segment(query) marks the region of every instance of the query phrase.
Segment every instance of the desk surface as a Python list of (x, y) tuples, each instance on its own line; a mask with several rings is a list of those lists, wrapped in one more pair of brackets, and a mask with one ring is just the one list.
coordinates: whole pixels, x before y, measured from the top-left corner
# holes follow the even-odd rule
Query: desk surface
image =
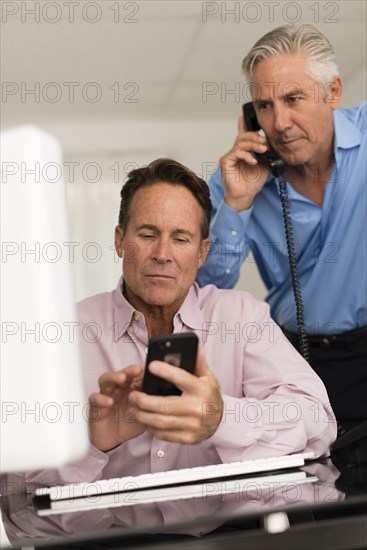
[(140, 547), (159, 548), (174, 544), (182, 548), (218, 549), (230, 544), (232, 550), (245, 544), (248, 550), (269, 548), (284, 550), (297, 547), (297, 550), (316, 548), (330, 549), (365, 548), (367, 544), (367, 465), (340, 471), (328, 460), (314, 462), (301, 469), (318, 477), (318, 482), (262, 488), (254, 486), (229, 494), (167, 502), (163, 505), (174, 507), (176, 515), (182, 506), (182, 521), (170, 525), (162, 523), (158, 505), (142, 504), (39, 517), (35, 512), (30, 494), (20, 476), (7, 476), (3, 479), (2, 516), (6, 534), (14, 547), (35, 547), (84, 549), (121, 548), (127, 549)]

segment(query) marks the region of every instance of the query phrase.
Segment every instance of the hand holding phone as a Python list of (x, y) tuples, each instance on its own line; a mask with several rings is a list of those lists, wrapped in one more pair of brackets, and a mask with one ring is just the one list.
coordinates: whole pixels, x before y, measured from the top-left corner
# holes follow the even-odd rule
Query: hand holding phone
[(252, 104), (252, 108), (246, 107), (246, 114), (244, 111), (244, 118), (247, 125), (244, 131), (241, 119), (239, 126), (239, 131), (233, 147), (230, 151), (223, 156), (220, 160), (221, 175), (224, 186), (224, 201), (228, 206), (237, 211), (244, 211), (251, 207), (256, 196), (262, 189), (269, 175), (269, 167), (260, 162), (257, 156), (268, 151), (267, 143), (265, 138), (257, 133), (260, 128), (257, 123), (255, 111)]
[(156, 376), (151, 373), (148, 368), (150, 363), (155, 360), (162, 361), (184, 369), (189, 373), (193, 374), (195, 370), (198, 346), (198, 337), (192, 332), (186, 333), (161, 335), (151, 338), (149, 344), (142, 389), (145, 393), (163, 396), (172, 395), (181, 395), (181, 391), (174, 384)]

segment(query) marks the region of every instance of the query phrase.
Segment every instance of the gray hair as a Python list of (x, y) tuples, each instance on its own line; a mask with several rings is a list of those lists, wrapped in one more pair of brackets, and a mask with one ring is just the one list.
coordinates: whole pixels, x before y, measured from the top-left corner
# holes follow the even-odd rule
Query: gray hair
[(312, 25), (306, 24), (297, 27), (291, 24), (278, 27), (266, 34), (258, 40), (243, 61), (242, 68), (245, 74), (246, 78), (250, 81), (253, 74), (254, 67), (262, 61), (276, 55), (304, 53), (308, 55), (307, 72), (316, 82), (325, 87), (334, 77), (340, 75), (335, 60), (335, 55), (333, 47), (325, 35)]

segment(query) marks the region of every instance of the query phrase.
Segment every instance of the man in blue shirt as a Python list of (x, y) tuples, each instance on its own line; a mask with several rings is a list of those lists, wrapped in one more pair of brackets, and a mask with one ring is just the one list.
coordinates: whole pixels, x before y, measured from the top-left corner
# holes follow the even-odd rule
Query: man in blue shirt
[(241, 123), (234, 147), (220, 159), (220, 168), (209, 181), (213, 206), (211, 229), (211, 250), (197, 278), (200, 285), (213, 283), (222, 288), (232, 288), (238, 280), (241, 266), (249, 251), (253, 253), (262, 278), (269, 291), (267, 298), (272, 315), (294, 345), (298, 347), (296, 311), (288, 260), (278, 182), (254, 156), (272, 149), (285, 163), (284, 177), (287, 186), (307, 335), (310, 349), (310, 364), (323, 380), (328, 390), (331, 404), (338, 419), (347, 428), (367, 418), (367, 294), (366, 271), (367, 262), (366, 129), (366, 101), (352, 109), (338, 109), (342, 91), (342, 84), (334, 58), (333, 48), (325, 36), (310, 24), (297, 27), (287, 25), (273, 30), (258, 41), (243, 62), (244, 71), (251, 85), (257, 119), (266, 137), (245, 129)]

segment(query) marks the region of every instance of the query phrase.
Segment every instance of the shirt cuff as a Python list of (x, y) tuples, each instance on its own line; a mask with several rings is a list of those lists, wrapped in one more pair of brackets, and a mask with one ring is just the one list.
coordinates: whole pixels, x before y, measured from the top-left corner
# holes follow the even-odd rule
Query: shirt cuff
[(69, 463), (57, 469), (50, 469), (26, 473), (26, 482), (36, 483), (44, 486), (62, 485), (72, 483), (91, 482), (100, 478), (103, 470), (106, 466), (109, 460), (109, 455), (99, 450), (90, 444), (87, 454), (80, 460), (76, 462)]
[(252, 206), (250, 209), (239, 212), (236, 211), (227, 205), (223, 198), (218, 207), (217, 211), (211, 223), (211, 232), (221, 241), (226, 243), (235, 244), (242, 242), (245, 234), (246, 230), (252, 211)]
[(212, 442), (216, 445), (235, 448), (242, 448), (251, 445), (260, 439), (264, 437), (264, 427), (262, 422), (257, 413), (258, 412), (249, 399), (242, 399), (226, 395), (222, 395), (224, 406), (223, 416), (220, 424), (216, 431), (211, 438)]

